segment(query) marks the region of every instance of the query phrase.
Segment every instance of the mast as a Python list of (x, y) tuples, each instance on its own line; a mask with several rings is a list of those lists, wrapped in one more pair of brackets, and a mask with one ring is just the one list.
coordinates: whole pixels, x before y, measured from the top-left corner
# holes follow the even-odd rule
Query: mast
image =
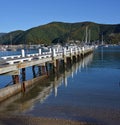
[(89, 38), (88, 42), (90, 43), (91, 35), (91, 30), (89, 28)]
[(85, 43), (87, 43), (88, 37), (88, 26), (86, 26), (86, 34), (85, 39)]
[(101, 42), (102, 46), (104, 44), (103, 39), (103, 33), (102, 36), (102, 44)]

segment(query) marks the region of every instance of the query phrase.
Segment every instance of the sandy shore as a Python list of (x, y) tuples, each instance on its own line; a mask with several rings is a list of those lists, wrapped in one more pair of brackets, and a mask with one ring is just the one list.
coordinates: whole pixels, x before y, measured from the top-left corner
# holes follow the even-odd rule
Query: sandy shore
[(0, 116), (0, 125), (97, 125), (94, 123), (92, 123), (82, 122), (69, 120), (57, 119), (48, 118), (34, 117), (20, 116)]

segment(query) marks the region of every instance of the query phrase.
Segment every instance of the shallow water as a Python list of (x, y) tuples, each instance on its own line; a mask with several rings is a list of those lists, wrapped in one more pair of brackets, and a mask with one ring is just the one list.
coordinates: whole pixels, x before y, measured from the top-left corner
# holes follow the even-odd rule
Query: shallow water
[(21, 98), (14, 102), (6, 108), (6, 112), (14, 112), (17, 114), (46, 117), (57, 118), (70, 119), (80, 121), (84, 121), (93, 122), (97, 123), (102, 124), (102, 123), (110, 125), (119, 125), (120, 121), (120, 47), (110, 47), (106, 48), (102, 47), (104, 48), (99, 48), (95, 51), (93, 55), (89, 55), (83, 60), (75, 64), (70, 68), (62, 74), (57, 77), (49, 79), (44, 83), (48, 85), (37, 85), (35, 89), (34, 89), (29, 93), (27, 93), (21, 97)]

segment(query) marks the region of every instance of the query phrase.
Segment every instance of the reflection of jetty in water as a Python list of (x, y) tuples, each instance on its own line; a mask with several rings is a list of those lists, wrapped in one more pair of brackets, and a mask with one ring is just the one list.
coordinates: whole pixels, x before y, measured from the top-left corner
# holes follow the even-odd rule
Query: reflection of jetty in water
[(20, 93), (15, 96), (12, 97), (1, 103), (0, 106), (1, 107), (0, 110), (1, 113), (8, 113), (12, 114), (22, 113), (33, 108), (34, 107), (34, 103), (38, 102), (42, 103), (50, 94), (54, 89), (54, 95), (57, 96), (58, 92), (58, 87), (64, 84), (66, 88), (69, 83), (68, 82), (68, 78), (70, 77), (74, 78), (74, 74), (76, 74), (81, 71), (82, 68), (86, 68), (91, 62), (93, 57), (93, 54), (89, 54), (91, 55), (85, 57), (85, 58), (78, 62), (74, 63), (74, 64), (67, 67), (66, 66), (66, 70), (59, 74), (55, 76), (51, 76), (54, 78), (52, 80), (48, 79), (47, 79), (43, 81), (39, 81), (39, 83), (37, 84), (31, 89), (27, 92), (25, 93)]
[(0, 108), (1, 106), (0, 111), (2, 113), (10, 113), (11, 115), (11, 112), (17, 113), (21, 113), (29, 109), (29, 110), (33, 108), (33, 104), (39, 101), (41, 103), (49, 96), (52, 91), (52, 87), (53, 88), (51, 83), (49, 82), (49, 78), (48, 80), (43, 81), (45, 82), (41, 81), (30, 90), (27, 91), (27, 93), (19, 93), (19, 94), (8, 99), (0, 104)]
[(57, 90), (60, 85), (64, 84), (66, 88), (68, 84), (68, 80), (66, 80), (70, 77), (74, 78), (74, 74), (77, 74), (79, 71), (80, 73), (82, 68), (87, 68), (87, 66), (91, 63), (93, 58), (93, 54), (89, 54), (91, 55), (85, 57), (85, 58), (78, 62), (73, 64), (72, 66), (67, 68), (67, 70), (63, 71), (65, 72), (59, 75), (61, 76), (58, 76), (54, 77), (53, 88), (54, 86), (54, 95), (57, 96), (57, 92), (59, 92)]

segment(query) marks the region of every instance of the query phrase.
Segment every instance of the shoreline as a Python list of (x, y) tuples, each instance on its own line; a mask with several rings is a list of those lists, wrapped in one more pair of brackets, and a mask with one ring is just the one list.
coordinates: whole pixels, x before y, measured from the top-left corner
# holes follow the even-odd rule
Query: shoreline
[(18, 115), (14, 116), (15, 115), (8, 116), (0, 115), (0, 125), (101, 125), (97, 123), (86, 122), (88, 121), (82, 121), (68, 120), (64, 119), (52, 118), (39, 117), (25, 116), (24, 115), (20, 116), (19, 115), (17, 116)]

